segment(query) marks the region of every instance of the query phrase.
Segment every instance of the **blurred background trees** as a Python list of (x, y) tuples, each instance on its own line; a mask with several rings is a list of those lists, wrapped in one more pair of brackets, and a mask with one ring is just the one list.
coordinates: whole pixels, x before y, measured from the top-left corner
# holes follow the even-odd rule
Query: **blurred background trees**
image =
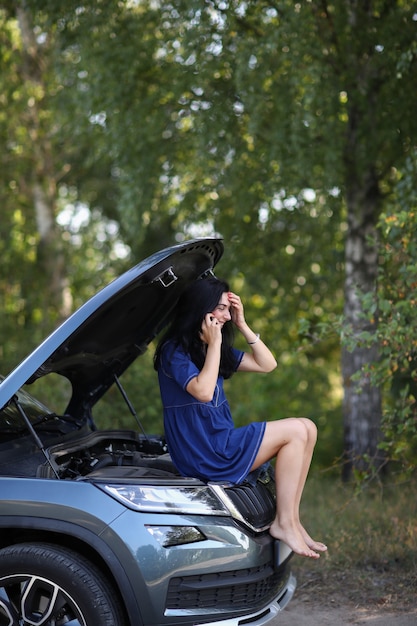
[[(276, 353), (280, 364), (274, 375), (233, 377), (229, 392), (236, 422), (304, 414), (313, 417), (320, 429), (317, 463), (327, 466), (340, 458), (346, 479), (394, 456), (413, 465), (415, 436), (413, 323), (415, 295), (415, 176), (417, 119), (415, 115), (417, 16), (412, 2), (380, 1), (289, 2), (165, 1), (119, 0), (56, 3), (51, 0), (0, 1), (1, 83), (1, 268), (0, 365), (4, 374), (40, 341), (60, 320), (114, 276), (157, 249), (194, 236), (215, 235), (224, 237), (226, 253), (217, 270), (244, 298), (248, 319)], [(123, 378), (147, 430), (162, 430), (158, 391), (149, 352)], [(100, 418), (115, 426), (129, 419), (111, 389), (109, 411)]]

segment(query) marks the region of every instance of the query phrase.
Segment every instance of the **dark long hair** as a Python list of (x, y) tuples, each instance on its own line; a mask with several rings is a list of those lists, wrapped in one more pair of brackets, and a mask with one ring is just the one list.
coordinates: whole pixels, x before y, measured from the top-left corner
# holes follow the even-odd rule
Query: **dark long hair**
[[(223, 293), (230, 291), (228, 283), (217, 278), (209, 277), (194, 281), (185, 289), (178, 302), (174, 311), (174, 315), (168, 329), (159, 342), (154, 357), (154, 368), (159, 370), (161, 350), (168, 341), (172, 341), (174, 349), (179, 346), (188, 354), (197, 367), (201, 370), (204, 364), (206, 355), (205, 346), (200, 335), (202, 324), (206, 314), (214, 310), (221, 299)], [(222, 329), (222, 341), (220, 367), (219, 374), (225, 378), (230, 378), (235, 371), (238, 364), (232, 350), (234, 334), (231, 322), (227, 322)]]

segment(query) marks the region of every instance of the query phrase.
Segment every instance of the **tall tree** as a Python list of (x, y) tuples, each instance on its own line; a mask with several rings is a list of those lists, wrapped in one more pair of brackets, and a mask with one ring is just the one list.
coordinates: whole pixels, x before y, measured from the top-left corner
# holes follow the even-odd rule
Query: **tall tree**
[[(0, 135), (3, 150), (0, 155), (1, 198), (0, 245), (2, 253), (1, 290), (4, 297), (0, 323), (2, 369), (10, 367), (62, 319), (72, 311), (74, 285), (80, 284), (80, 275), (73, 257), (81, 252), (72, 241), (73, 233), (58, 223), (58, 216), (64, 206), (78, 205), (91, 206), (91, 213), (102, 204), (111, 203), (112, 191), (108, 173), (108, 162), (103, 158), (98, 171), (94, 159), (89, 160), (88, 147), (96, 129), (94, 124), (77, 122), (76, 110), (70, 97), (72, 63), (67, 63), (67, 72), (61, 72), (63, 61), (57, 48), (56, 27), (45, 28), (45, 15), (32, 11), (27, 3), (13, 0), (0, 5), (0, 76), (1, 94)], [(102, 286), (95, 263), (93, 279), (88, 269), (92, 264), (92, 245), (108, 253), (111, 236), (103, 224), (100, 242), (94, 241), (93, 233), (97, 235), (96, 220), (92, 219), (90, 226), (92, 243), (84, 258), (82, 284)], [(21, 334), (17, 349), (15, 339), (10, 339), (11, 331)], [(100, 258), (102, 269), (108, 262)]]
[[(50, 72), (51, 38), (41, 41), (37, 39), (30, 12), (24, 9), (22, 4), (18, 3), (11, 21), (14, 26), (14, 31), (9, 43), (12, 49), (12, 56), (4, 55), (14, 63), (15, 75), (10, 71), (3, 77), (10, 81), (3, 92), (7, 100), (4, 104), (14, 117), (13, 123), (8, 119), (8, 138), (6, 149), (9, 153), (9, 159), (14, 158), (16, 163), (20, 162), (20, 166), (16, 169), (16, 183), (27, 202), (26, 212), (32, 213), (37, 232), (37, 259), (39, 270), (37, 279), (39, 286), (44, 293), (49, 295), (44, 301), (50, 303), (49, 311), (57, 311), (59, 316), (64, 317), (71, 311), (61, 235), (56, 226), (57, 181), (62, 174), (60, 170), (61, 164), (54, 147), (57, 130), (56, 123), (46, 102), (57, 86)], [(45, 306), (44, 314), (49, 309)]]
[[(376, 293), (378, 269), (377, 222), (386, 195), (391, 191), (395, 182), (395, 170), (404, 169), (406, 159), (417, 136), (416, 120), (412, 112), (415, 102), (416, 85), (415, 60), (413, 53), (415, 34), (415, 12), (411, 3), (397, 2), (372, 2), (360, 3), (351, 1), (337, 4), (319, 3), (313, 7), (317, 34), (334, 80), (338, 87), (341, 101), (340, 114), (344, 118), (345, 134), (341, 142), (341, 162), (348, 223), (345, 248), (345, 321), (359, 337), (364, 330), (374, 335), (377, 317), (364, 311), (362, 294)], [(381, 437), (381, 390), (370, 382), (369, 376), (365, 372), (369, 364), (377, 360), (379, 351), (377, 342), (365, 347), (358, 341), (352, 351), (343, 347), (342, 364), (345, 396), (344, 403), (345, 444), (346, 462), (344, 475), (349, 477), (352, 467), (363, 467), (363, 460), (366, 455), (377, 465), (382, 461), (378, 447)]]

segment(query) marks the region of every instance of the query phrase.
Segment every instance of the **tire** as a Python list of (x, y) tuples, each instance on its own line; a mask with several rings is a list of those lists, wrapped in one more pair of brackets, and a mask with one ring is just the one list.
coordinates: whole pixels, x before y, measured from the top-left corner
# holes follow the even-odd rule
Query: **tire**
[(0, 549), (0, 626), (13, 626), (27, 625), (34, 626), (63, 626), (67, 624), (74, 626), (126, 626), (121, 606), (115, 597), (114, 589), (94, 565), (75, 552), (49, 544), (21, 544)]

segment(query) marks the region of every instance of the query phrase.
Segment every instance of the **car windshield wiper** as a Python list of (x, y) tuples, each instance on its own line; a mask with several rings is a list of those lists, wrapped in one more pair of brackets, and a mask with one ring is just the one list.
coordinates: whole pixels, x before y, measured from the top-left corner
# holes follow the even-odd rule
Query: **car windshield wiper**
[(52, 420), (58, 419), (60, 421), (69, 423), (74, 424), (79, 428), (82, 424), (82, 422), (74, 419), (72, 415), (66, 414), (58, 414), (53, 412), (51, 413), (47, 413), (42, 415), (38, 418), (32, 422), (31, 422), (33, 427), (37, 427), (39, 425), (43, 424)]
[[(36, 428), (43, 425), (56, 419), (62, 422), (69, 423), (73, 424), (79, 428), (82, 424), (82, 422), (76, 420), (70, 415), (61, 415), (54, 413), (46, 413), (48, 414), (43, 414), (39, 417), (31, 422), (32, 427)], [(25, 420), (25, 424), (18, 427), (14, 427), (7, 430), (2, 427), (1, 432), (12, 432), (18, 435), (20, 435), (28, 430)], [(23, 411), (24, 411), (23, 405), (20, 405)], [(26, 413), (24, 414), (30, 419)]]

